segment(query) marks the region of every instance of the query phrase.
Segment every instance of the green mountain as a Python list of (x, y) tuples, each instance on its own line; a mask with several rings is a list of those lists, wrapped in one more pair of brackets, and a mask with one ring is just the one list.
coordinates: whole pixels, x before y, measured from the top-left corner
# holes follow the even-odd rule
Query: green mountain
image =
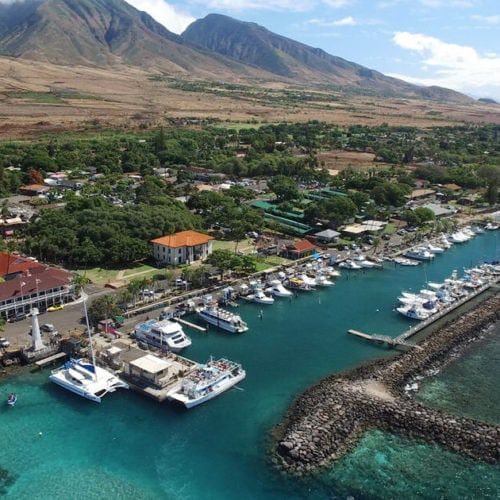
[(395, 96), (416, 97), (464, 102), (470, 99), (462, 94), (450, 90), (437, 87), (422, 87), (399, 80), (330, 54), (318, 48), (314, 48), (274, 33), (255, 23), (243, 22), (224, 15), (210, 14), (204, 18), (193, 22), (181, 36), (187, 42), (274, 74), (280, 77), (304, 83), (315, 84), (330, 84), (363, 92)]

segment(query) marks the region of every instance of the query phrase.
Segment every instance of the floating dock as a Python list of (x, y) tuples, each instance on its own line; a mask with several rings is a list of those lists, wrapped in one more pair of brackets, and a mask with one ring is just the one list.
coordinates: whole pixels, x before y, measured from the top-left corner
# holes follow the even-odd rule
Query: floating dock
[(207, 332), (207, 328), (202, 327), (198, 325), (183, 319), (179, 318), (173, 318), (174, 321), (176, 321), (181, 324), (189, 327), (190, 328), (197, 330), (201, 332)]
[(52, 363), (60, 359), (64, 358), (68, 356), (68, 354), (64, 352), (60, 352), (58, 353), (53, 355), (35, 362), (35, 365), (41, 368), (41, 369), (48, 364)]

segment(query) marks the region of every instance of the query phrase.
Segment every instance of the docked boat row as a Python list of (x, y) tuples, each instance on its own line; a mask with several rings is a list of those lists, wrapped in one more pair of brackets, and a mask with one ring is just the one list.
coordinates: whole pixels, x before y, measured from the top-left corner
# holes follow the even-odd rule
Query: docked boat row
[(464, 298), (472, 292), (484, 286), (490, 281), (500, 275), (500, 266), (495, 264), (485, 264), (475, 268), (465, 270), (463, 278), (458, 278), (458, 272), (454, 271), (450, 278), (446, 279), (442, 283), (428, 282), (428, 288), (420, 290), (418, 293), (406, 292), (402, 292), (398, 300), (400, 305), (396, 308), (397, 312), (410, 319), (421, 321), (425, 320), (457, 301)]

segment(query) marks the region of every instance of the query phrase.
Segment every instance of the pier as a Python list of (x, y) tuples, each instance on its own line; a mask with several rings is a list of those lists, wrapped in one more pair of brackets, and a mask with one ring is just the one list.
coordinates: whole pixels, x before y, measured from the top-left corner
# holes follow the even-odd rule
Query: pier
[(41, 369), (47, 365), (53, 363), (58, 360), (64, 358), (68, 356), (68, 354), (64, 352), (60, 352), (56, 354), (55, 354), (43, 359), (39, 360), (35, 362), (35, 365)]
[(195, 324), (184, 319), (178, 318), (173, 318), (174, 321), (176, 321), (181, 324), (187, 326), (192, 329), (205, 333), (207, 332), (207, 328), (199, 326), (200, 325)]
[(405, 347), (421, 349), (421, 347), (416, 344), (406, 341), (405, 339), (395, 338), (385, 335), (369, 334), (352, 329), (349, 329), (348, 332), (350, 334), (374, 343), (385, 344), (392, 347), (403, 346)]

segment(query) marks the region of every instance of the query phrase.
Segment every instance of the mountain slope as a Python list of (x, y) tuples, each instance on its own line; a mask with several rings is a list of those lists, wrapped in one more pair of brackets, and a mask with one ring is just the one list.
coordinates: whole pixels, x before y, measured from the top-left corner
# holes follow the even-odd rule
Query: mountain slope
[(311, 47), (301, 43), (276, 34), (257, 24), (237, 20), (230, 17), (216, 14), (211, 14), (192, 23), (181, 36), (185, 41), (272, 73), (281, 77), (305, 83), (331, 84), (379, 94), (465, 102), (471, 100), (462, 94), (446, 89), (435, 87), (422, 87), (386, 76), (381, 73), (327, 53), (321, 49)]
[(173, 34), (147, 14), (139, 11), (122, 0), (26, 0), (21, 4), (4, 5), (0, 11), (3, 21), (0, 25), (0, 55), (5, 55), (46, 61), (58, 64), (75, 64), (104, 66), (117, 63), (123, 63), (175, 72), (197, 72), (201, 74), (222, 74), (236, 70), (244, 72), (242, 65), (206, 51), (189, 47), (180, 36)]

